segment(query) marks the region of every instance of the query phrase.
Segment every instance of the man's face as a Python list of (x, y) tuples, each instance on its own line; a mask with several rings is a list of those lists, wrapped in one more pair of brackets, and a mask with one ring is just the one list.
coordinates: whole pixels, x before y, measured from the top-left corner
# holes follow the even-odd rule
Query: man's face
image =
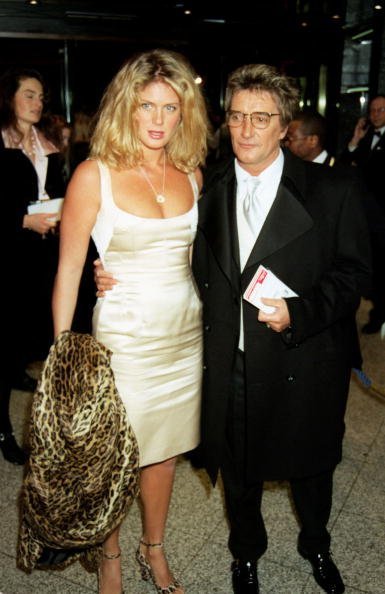
[(380, 128), (385, 126), (385, 97), (378, 97), (374, 98), (370, 104), (369, 111), (369, 118), (371, 122), (375, 128)]
[(305, 160), (312, 160), (313, 157), (311, 156), (313, 151), (312, 140), (312, 136), (304, 134), (301, 128), (301, 122), (298, 120), (294, 120), (290, 122), (285, 140), (285, 146), (287, 146), (293, 154)]
[[(269, 125), (264, 129), (256, 129), (251, 122), (250, 117), (245, 117), (243, 123), (238, 127), (229, 127), (233, 149), (240, 165), (247, 171), (253, 175), (258, 175), (272, 163), (279, 154), (280, 142), (284, 137), (288, 127), (282, 127), (279, 116), (272, 116)], [(240, 112), (244, 114), (251, 114), (255, 112), (261, 112), (278, 114), (279, 110), (275, 98), (268, 92), (249, 90), (242, 90), (235, 93), (231, 101), (230, 110)]]

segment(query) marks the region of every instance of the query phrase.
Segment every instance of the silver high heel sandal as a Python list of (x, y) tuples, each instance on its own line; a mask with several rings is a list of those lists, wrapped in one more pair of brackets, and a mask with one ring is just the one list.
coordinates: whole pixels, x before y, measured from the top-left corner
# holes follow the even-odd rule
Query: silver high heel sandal
[[(110, 553), (112, 554), (102, 552), (102, 558), (105, 559), (110, 560), (114, 560), (120, 558), (121, 554), (121, 551), (117, 552), (119, 553)], [(100, 569), (99, 567), (98, 574), (98, 593), (100, 593), (100, 581), (101, 583), (100, 576)], [(121, 594), (124, 594), (124, 591), (122, 590)]]
[[(182, 588), (181, 583), (172, 575), (172, 582), (165, 588), (163, 588), (157, 584), (151, 567), (145, 557), (141, 552), (139, 546), (136, 552), (136, 559), (140, 567), (141, 576), (144, 581), (148, 581), (151, 579), (155, 587), (158, 594), (173, 594), (178, 588)], [(140, 544), (147, 547), (156, 547), (160, 548), (163, 547), (163, 542), (159, 543), (147, 543), (140, 539)]]

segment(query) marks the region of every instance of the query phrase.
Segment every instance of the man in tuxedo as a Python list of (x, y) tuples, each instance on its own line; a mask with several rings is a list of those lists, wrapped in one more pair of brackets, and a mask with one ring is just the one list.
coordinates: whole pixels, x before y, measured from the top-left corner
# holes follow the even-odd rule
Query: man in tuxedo
[[(201, 457), (214, 484), (221, 470), (230, 527), (229, 547), (233, 556), (232, 581), (234, 594), (255, 594), (259, 592), (257, 562), (267, 548), (267, 537), (260, 508), (264, 480), (288, 479), (300, 525), (298, 551), (311, 563), (315, 579), (324, 591), (333, 594), (344, 592), (344, 584), (330, 553), (330, 535), (327, 529), (332, 500), (333, 471), (340, 460), (351, 364), (348, 343), (352, 317), (370, 280), (368, 236), (359, 194), (349, 176), (298, 158), (280, 148), (290, 121), (298, 108), (298, 91), (290, 80), (268, 65), (248, 65), (238, 69), (230, 76), (226, 93), (226, 113), (235, 157), (208, 172), (203, 195), (199, 202), (199, 220), (193, 255), (193, 269), (203, 302), (204, 356)], [(298, 295), (290, 298), (264, 298), (264, 305), (274, 309), (268, 314), (248, 302), (242, 297), (261, 263)]]
[(326, 142), (327, 128), (325, 118), (317, 112), (313, 111), (303, 111), (297, 113), (294, 118), (289, 124), (287, 134), (284, 140), (284, 144), (290, 149), (292, 153), (303, 159), (330, 166), (334, 166), (335, 162), (335, 158), (326, 151)]
[(385, 276), (384, 272), (385, 258), (385, 202), (384, 179), (385, 157), (385, 95), (380, 95), (373, 98), (369, 105), (368, 118), (359, 118), (352, 137), (347, 147), (341, 156), (341, 161), (355, 166), (361, 171), (368, 190), (374, 197), (376, 209), (370, 207), (373, 212), (368, 214), (373, 222), (370, 224), (373, 259), (373, 286), (370, 296), (373, 306), (369, 314), (369, 321), (363, 326), (362, 331), (369, 334), (378, 332), (385, 321)]

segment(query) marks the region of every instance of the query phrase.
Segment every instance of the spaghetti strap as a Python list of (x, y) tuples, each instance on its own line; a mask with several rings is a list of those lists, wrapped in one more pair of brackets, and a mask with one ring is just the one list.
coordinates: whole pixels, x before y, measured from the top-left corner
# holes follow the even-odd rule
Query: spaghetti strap
[(104, 255), (110, 242), (113, 232), (116, 214), (112, 195), (111, 180), (110, 173), (108, 167), (98, 159), (97, 161), (100, 177), (100, 207), (94, 227), (91, 235), (98, 250), (99, 256), (104, 264)]
[(96, 160), (98, 165), (100, 174), (100, 183), (101, 205), (101, 209), (110, 207), (114, 206), (111, 183), (111, 176), (108, 168), (101, 160)]
[(190, 172), (188, 175), (193, 191), (194, 199), (194, 203), (196, 203), (199, 197), (199, 189), (195, 174), (194, 172)]

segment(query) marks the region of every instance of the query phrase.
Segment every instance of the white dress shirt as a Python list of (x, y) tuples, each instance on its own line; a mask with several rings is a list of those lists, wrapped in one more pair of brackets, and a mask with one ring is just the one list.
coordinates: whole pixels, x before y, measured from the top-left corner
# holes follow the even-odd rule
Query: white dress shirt
[[(282, 174), (284, 162), (284, 158), (282, 150), (280, 149), (278, 156), (258, 177), (260, 183), (258, 187), (258, 198), (260, 206), (260, 219), (256, 223), (256, 228), (252, 232), (245, 218), (243, 207), (243, 202), (248, 190), (247, 179), (252, 176), (235, 160), (235, 171), (237, 183), (236, 204), (236, 211), (239, 248), (240, 264), (241, 270), (243, 270), (273, 203), (275, 199)], [(239, 343), (239, 347), (242, 351), (244, 344), (243, 313), (241, 307), (240, 339)]]
[(323, 150), (314, 160), (313, 158), (313, 162), (317, 163), (322, 164), (324, 163), (328, 156), (328, 154), (326, 150)]
[(375, 132), (378, 132), (382, 135), (380, 136), (376, 135), (374, 132), (371, 145), (371, 149), (372, 149), (376, 146), (379, 141), (385, 130), (385, 126), (382, 127), (377, 129), (376, 128)]

